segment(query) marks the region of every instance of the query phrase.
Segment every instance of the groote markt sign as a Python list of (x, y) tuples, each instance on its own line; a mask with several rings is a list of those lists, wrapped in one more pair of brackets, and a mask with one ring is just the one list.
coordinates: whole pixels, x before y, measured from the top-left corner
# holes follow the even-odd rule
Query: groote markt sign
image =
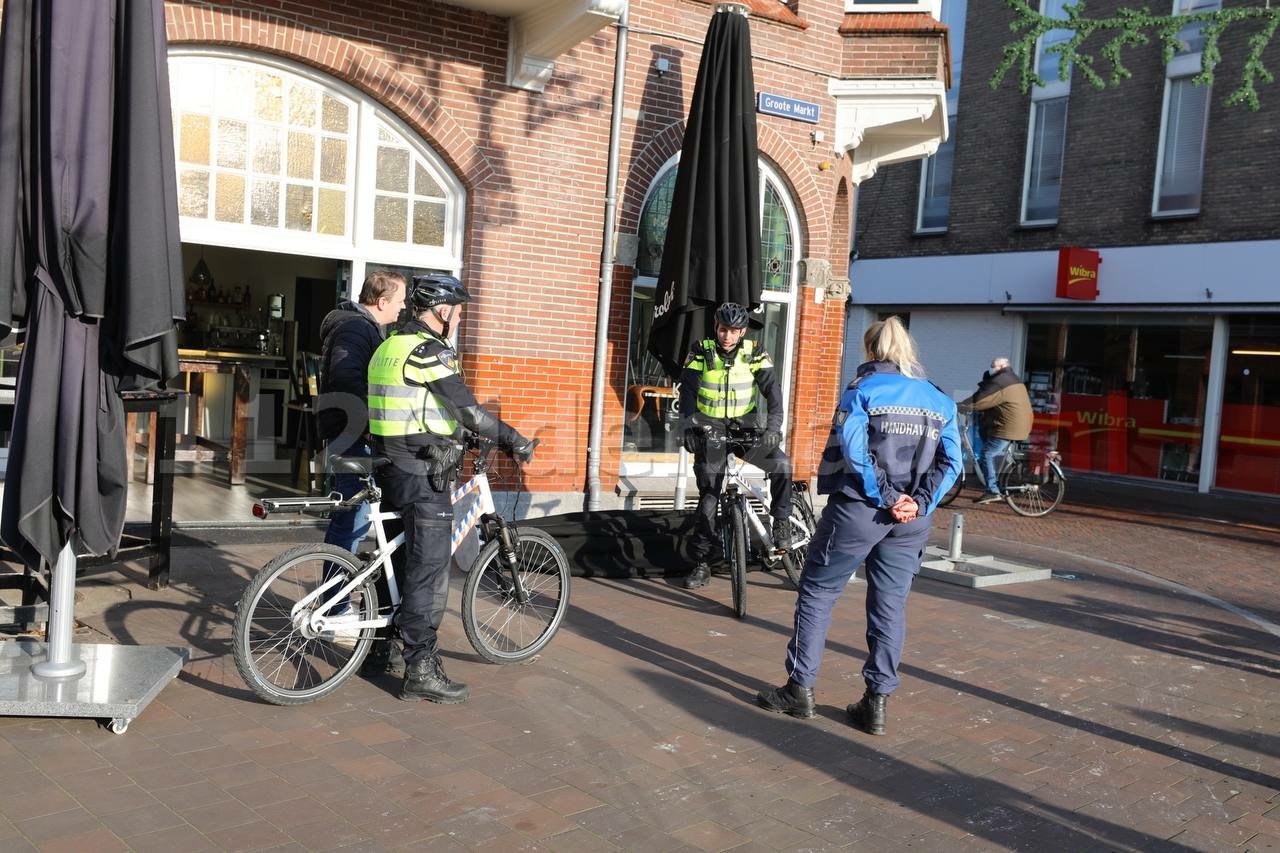
[(820, 119), (820, 105), (766, 92), (758, 92), (757, 112), (811, 123), (818, 123)]
[(1093, 250), (1070, 247), (1064, 247), (1059, 249), (1056, 296), (1062, 298), (1091, 301), (1096, 299), (1098, 295), (1099, 268), (1101, 262), (1100, 253)]

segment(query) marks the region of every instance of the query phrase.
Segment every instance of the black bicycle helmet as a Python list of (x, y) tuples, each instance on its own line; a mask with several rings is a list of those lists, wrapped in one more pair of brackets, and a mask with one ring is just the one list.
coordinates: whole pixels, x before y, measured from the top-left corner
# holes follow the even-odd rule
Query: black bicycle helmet
[(407, 300), (415, 313), (423, 311), (438, 305), (456, 305), (471, 301), (471, 295), (467, 289), (456, 277), (439, 274), (413, 276)]
[(749, 315), (747, 310), (742, 306), (736, 303), (729, 302), (721, 305), (715, 312), (715, 322), (734, 329), (746, 328), (749, 323)]

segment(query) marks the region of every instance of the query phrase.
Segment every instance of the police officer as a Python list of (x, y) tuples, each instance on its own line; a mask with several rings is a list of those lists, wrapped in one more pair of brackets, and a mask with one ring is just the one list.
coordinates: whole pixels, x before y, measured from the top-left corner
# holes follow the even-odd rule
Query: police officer
[(471, 294), (455, 277), (440, 275), (415, 276), (406, 301), (411, 319), (377, 348), (369, 365), (369, 421), (375, 452), (391, 460), (377, 471), (384, 499), (402, 512), (405, 535), (402, 598), (395, 622), (403, 643), (406, 668), (400, 699), (458, 703), (469, 698), (469, 687), (447, 678), (438, 651), (437, 636), (448, 598), (452, 513), (450, 494), (463, 451), (457, 440), (459, 425), (489, 439), (521, 463), (532, 458), (534, 444), (480, 406), (463, 381), (460, 364), (447, 336)]
[(867, 688), (860, 702), (847, 706), (849, 724), (873, 735), (886, 733), (886, 698), (899, 685), (898, 670), (905, 638), (905, 602), (928, 540), (932, 511), (959, 474), (961, 462), (955, 404), (944, 392), (923, 379), (912, 339), (896, 316), (872, 325), (863, 337), (867, 358), (838, 404), (818, 480), (818, 491), (830, 496), (809, 547), (796, 604), (793, 635), (787, 649), (787, 684), (758, 693), (758, 702), (768, 710), (804, 718), (814, 716), (814, 687), (834, 606), (859, 564), (865, 559), (868, 656), (862, 671)]
[[(688, 356), (680, 378), (680, 410), (685, 422), (684, 447), (695, 455), (694, 472), (699, 494), (698, 525), (688, 547), (696, 565), (684, 581), (684, 588), (695, 589), (708, 584), (710, 577), (709, 558), (717, 548), (716, 511), (727, 459), (728, 446), (710, 447), (705, 441), (699, 425), (710, 425), (713, 434), (743, 449), (749, 461), (767, 471), (772, 499), (774, 547), (789, 548), (791, 539), (790, 522), (792, 495), (790, 458), (780, 448), (784, 412), (781, 386), (775, 375), (770, 355), (753, 341), (745, 338), (749, 316), (745, 308), (735, 303), (723, 303), (714, 314), (716, 338), (701, 341)], [(767, 403), (766, 429), (752, 447), (752, 436), (742, 430), (758, 425), (757, 388)]]

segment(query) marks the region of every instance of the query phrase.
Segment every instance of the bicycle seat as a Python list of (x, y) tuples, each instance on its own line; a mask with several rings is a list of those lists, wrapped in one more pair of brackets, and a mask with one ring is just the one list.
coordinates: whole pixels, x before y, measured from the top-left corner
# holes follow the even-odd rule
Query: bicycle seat
[(330, 457), (329, 462), (331, 471), (336, 474), (368, 475), (375, 469), (391, 461), (385, 457), (351, 456), (334, 455)]

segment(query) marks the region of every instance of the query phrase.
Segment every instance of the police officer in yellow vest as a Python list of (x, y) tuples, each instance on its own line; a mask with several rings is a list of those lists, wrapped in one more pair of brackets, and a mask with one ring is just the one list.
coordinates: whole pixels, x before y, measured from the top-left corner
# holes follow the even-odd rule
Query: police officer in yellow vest
[[(789, 548), (792, 489), (790, 459), (780, 448), (784, 415), (782, 392), (769, 354), (751, 340), (744, 339), (749, 319), (747, 309), (735, 303), (724, 303), (715, 311), (715, 340), (703, 340), (689, 354), (681, 375), (679, 408), (685, 425), (684, 448), (695, 455), (694, 472), (699, 491), (698, 526), (688, 547), (696, 565), (684, 581), (685, 588), (696, 589), (710, 582), (709, 558), (719, 549), (716, 532), (716, 511), (727, 459), (727, 447), (707, 446), (697, 425), (709, 425), (714, 435), (728, 439), (729, 444), (742, 450), (747, 460), (767, 472), (772, 499), (774, 547)], [(768, 405), (764, 434), (758, 435), (757, 389)]]
[(443, 669), (437, 647), (437, 632), (445, 612), (449, 583), (452, 513), (450, 494), (463, 451), (457, 439), (459, 425), (491, 440), (520, 463), (532, 458), (534, 444), (480, 406), (464, 383), (458, 359), (447, 337), (470, 295), (460, 281), (449, 275), (414, 276), (406, 302), (412, 318), (377, 348), (369, 364), (369, 425), (375, 453), (391, 461), (377, 470), (384, 501), (402, 511), (405, 537), (403, 566), (397, 566), (402, 597), (395, 623), (403, 643), (406, 668), (400, 699), (460, 703), (469, 697), (469, 687), (449, 679)]

